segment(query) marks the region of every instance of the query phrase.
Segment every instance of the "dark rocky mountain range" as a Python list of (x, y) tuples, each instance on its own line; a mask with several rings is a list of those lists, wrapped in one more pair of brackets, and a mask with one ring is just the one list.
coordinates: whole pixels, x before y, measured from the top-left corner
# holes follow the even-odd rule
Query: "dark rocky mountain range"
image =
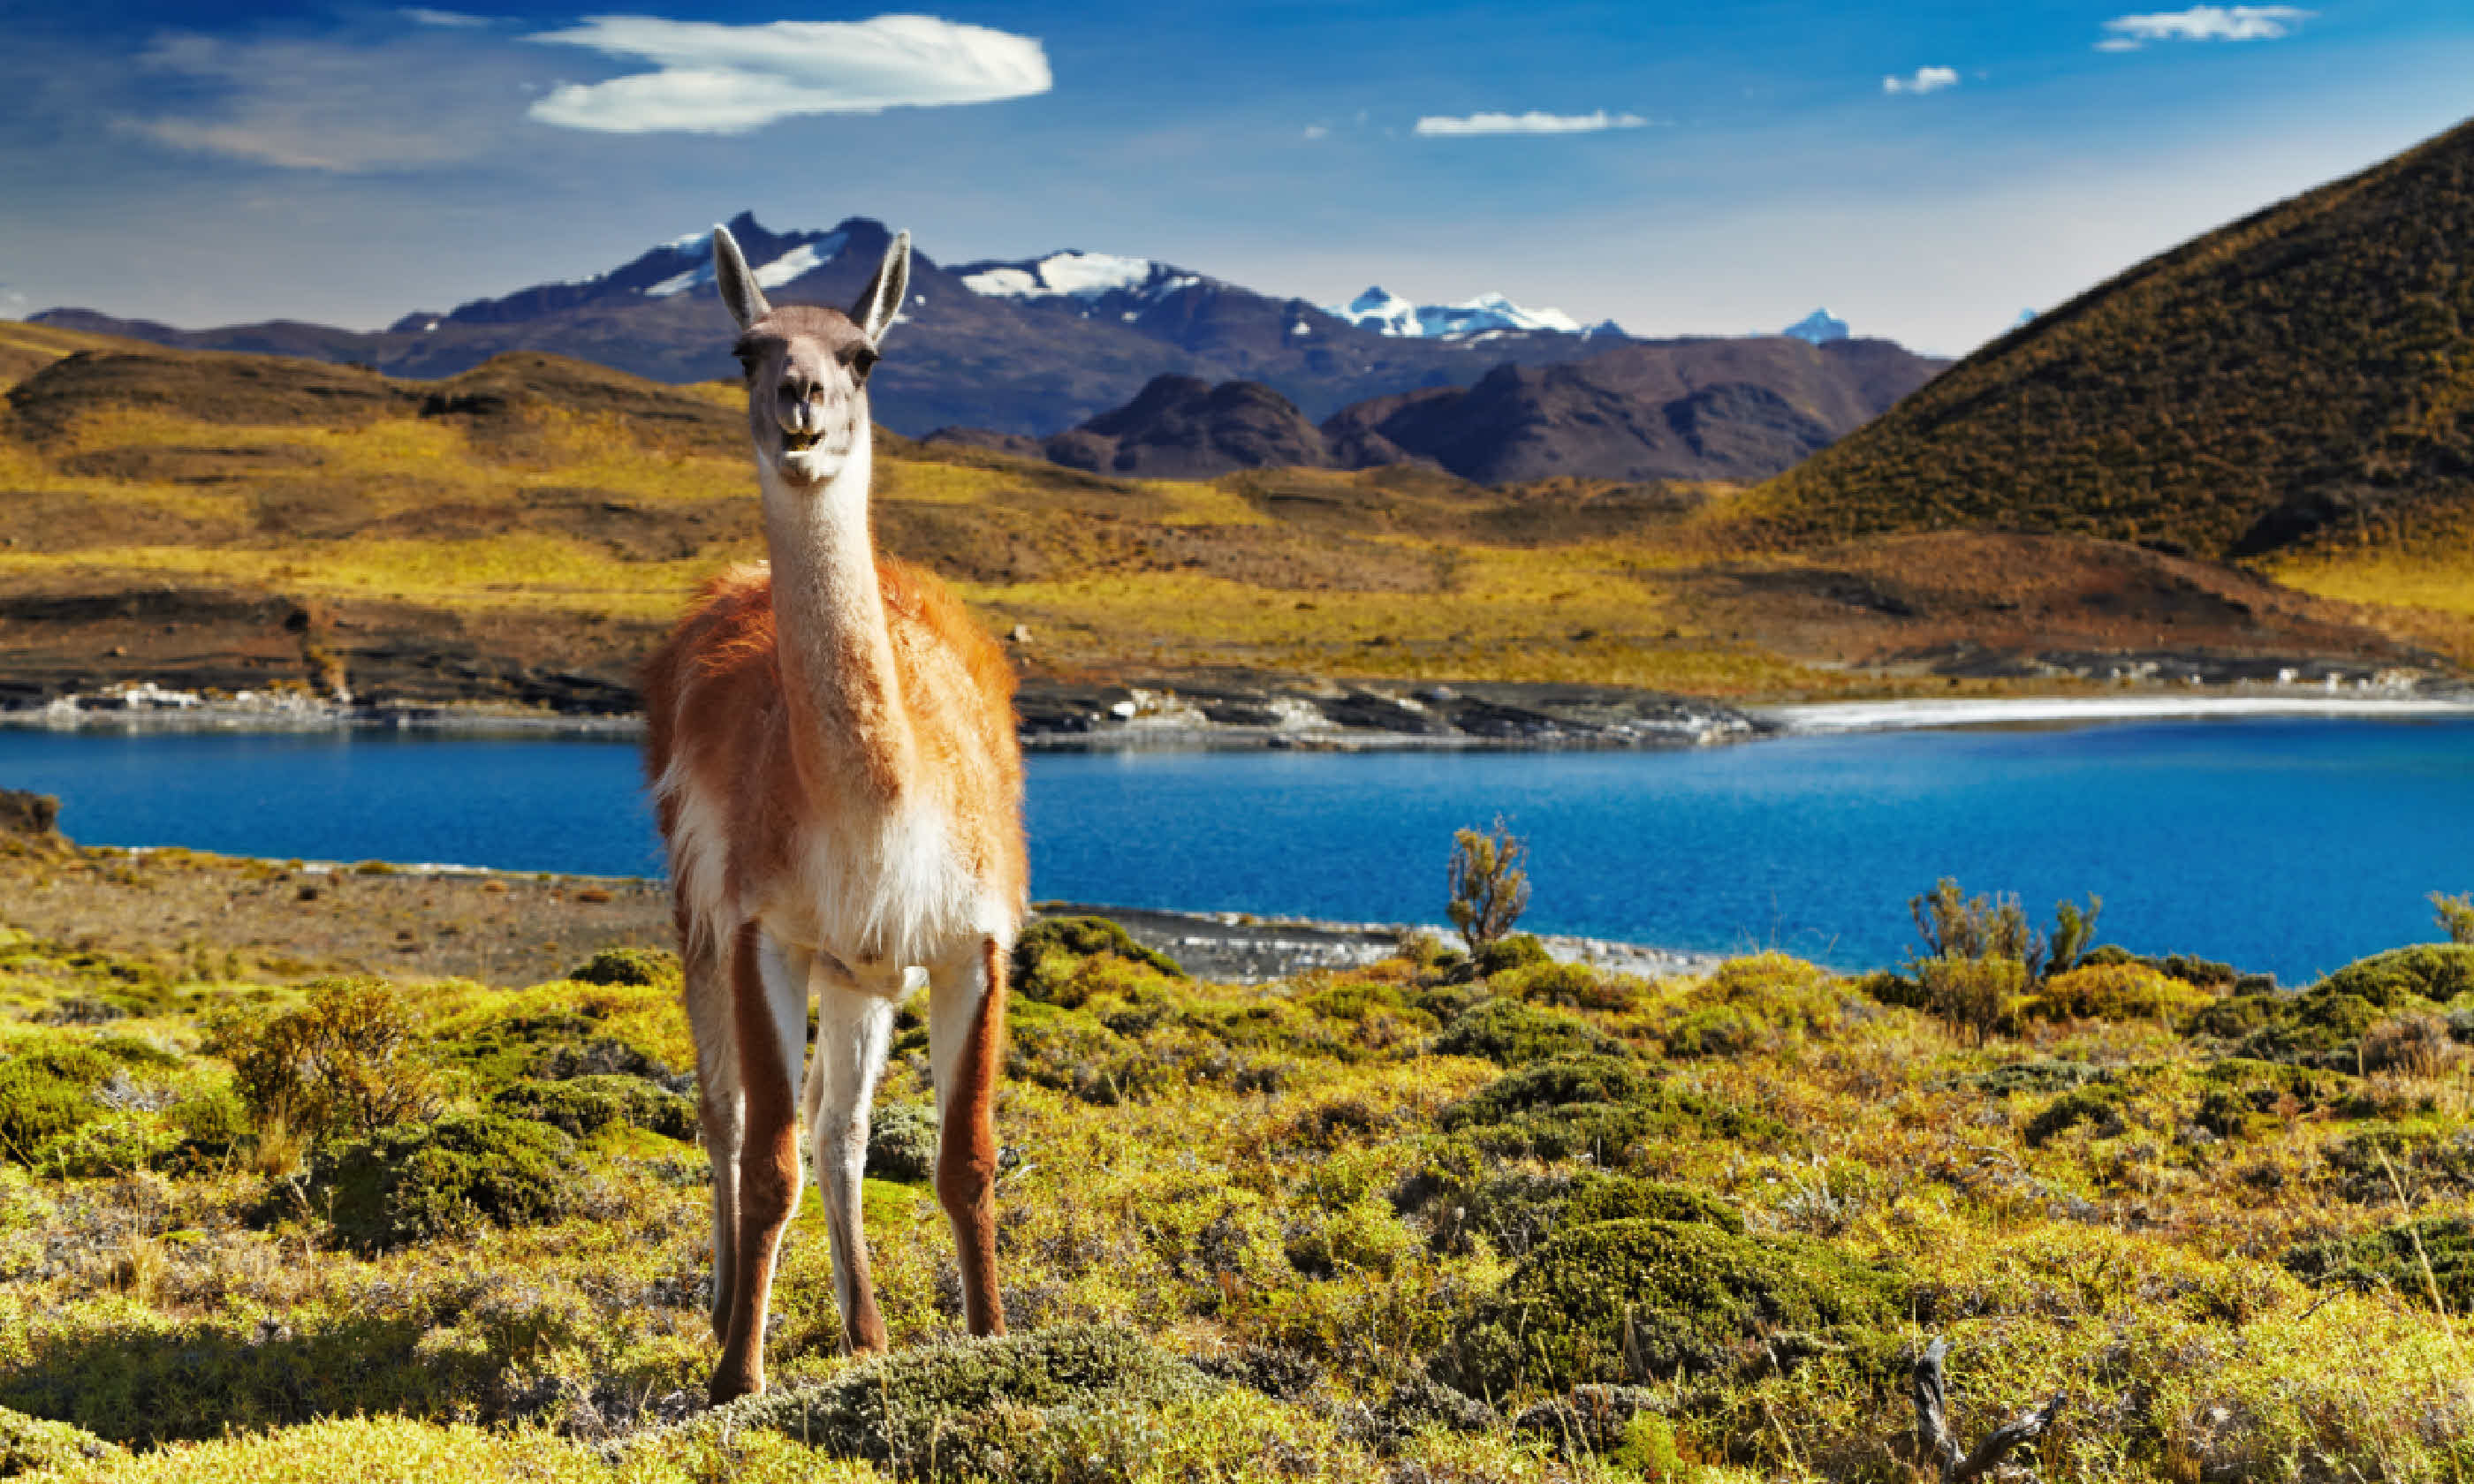
[[(1551, 364), (1605, 348), (1607, 338), (1528, 330), (1453, 341), (1392, 337), (1356, 326), (1302, 299), (1273, 298), (1200, 274), (1140, 259), (1141, 272), (1069, 292), (976, 292), (963, 278), (1026, 264), (970, 263), (949, 271), (924, 252), (914, 256), (911, 297), (896, 345), (875, 380), (877, 416), (889, 427), (913, 436), (949, 424), (1042, 437), (1124, 405), (1161, 373), (1262, 382), (1317, 419), (1371, 396), (1474, 383), (1501, 363)], [(384, 331), (365, 332), (283, 321), (190, 330), (81, 309), (54, 309), (33, 317), (38, 323), (178, 347), (284, 355), (367, 366), (396, 376), (429, 379), (458, 374), (508, 350), (549, 351), (674, 384), (737, 375), (709, 273), (706, 234), (695, 233), (654, 248), (623, 266), (583, 281), (541, 284), (440, 314), (407, 314)], [(844, 304), (857, 297), (890, 238), (883, 224), (855, 216), (825, 231), (772, 232), (743, 212), (728, 225), (777, 299)]]
[(1758, 480), (1776, 474), (1880, 415), (1947, 366), (1880, 340), (1836, 340), (1821, 346), (1784, 336), (1628, 343), (1583, 359), (1542, 367), (1500, 363), (1468, 388), (1435, 388), (1378, 397), (1343, 409), (1318, 425), (1294, 402), (1261, 383), (1162, 375), (1126, 405), (1043, 441), (982, 429), (940, 429), (929, 440), (1040, 456), (1072, 467), (1129, 477), (1198, 478), (1268, 466), (1359, 468), (1416, 463), (1495, 485), (1568, 476), (1618, 480)]
[(2251, 558), (2299, 548), (2401, 548), (2454, 562), (2474, 546), (2474, 121), (2362, 172), (2281, 203), (2144, 262), (1986, 346), (1876, 422), (1784, 476), (1765, 493), (1781, 538), (1792, 541), (1960, 525), (2077, 534), (2215, 557)]

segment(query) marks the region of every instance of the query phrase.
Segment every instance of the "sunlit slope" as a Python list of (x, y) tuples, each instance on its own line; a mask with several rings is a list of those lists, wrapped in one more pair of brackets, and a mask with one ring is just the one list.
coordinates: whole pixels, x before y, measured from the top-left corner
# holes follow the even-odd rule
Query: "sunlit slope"
[[(137, 678), (230, 690), (302, 685), (414, 702), (504, 698), (570, 709), (629, 709), (633, 665), (711, 572), (764, 554), (738, 387), (669, 387), (554, 356), (512, 354), (443, 382), (403, 381), (348, 366), (63, 340), (27, 346), (32, 363), (0, 413), (0, 698), (9, 705)], [(2332, 656), (2386, 666), (2401, 657), (2346, 604), (2308, 600), (2199, 562), (2167, 573), (2135, 548), (2064, 538), (2063, 549), (1826, 542), (1788, 552), (1748, 534), (1747, 495), (1730, 487), (1558, 480), (1496, 490), (1419, 468), (1250, 471), (1205, 483), (1120, 479), (881, 433), (874, 504), (880, 546), (941, 573), (1000, 634), (1026, 674), (1072, 682), (1234, 671), (1362, 679), (1583, 682), (1777, 698), (1931, 684), (1994, 675), (1971, 657), (1982, 650)]]
[(2222, 558), (2345, 551), (2293, 567), (2317, 576), (2365, 548), (2413, 561), (2461, 553), (2474, 481), (2474, 124), (2464, 125), (2360, 174), (2264, 210), (2142, 264), (1979, 350), (1872, 424), (1762, 488), (1758, 500), (1772, 535), (1793, 540), (1953, 525), (2084, 534)]

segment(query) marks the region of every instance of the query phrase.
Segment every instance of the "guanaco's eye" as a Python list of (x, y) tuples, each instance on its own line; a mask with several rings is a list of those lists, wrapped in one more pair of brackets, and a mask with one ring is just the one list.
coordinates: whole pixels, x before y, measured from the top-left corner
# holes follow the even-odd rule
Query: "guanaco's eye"
[(878, 353), (869, 347), (860, 347), (852, 352), (849, 363), (856, 377), (863, 381), (879, 358)]

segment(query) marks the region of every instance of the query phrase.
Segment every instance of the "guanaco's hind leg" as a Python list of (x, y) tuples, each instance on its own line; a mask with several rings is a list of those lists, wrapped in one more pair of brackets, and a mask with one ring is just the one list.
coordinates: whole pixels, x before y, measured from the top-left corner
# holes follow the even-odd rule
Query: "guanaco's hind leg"
[(832, 1247), (836, 1290), (845, 1352), (883, 1352), (886, 1347), (885, 1331), (876, 1304), (861, 1214), (861, 1192), (873, 1098), (888, 1046), (895, 1007), (892, 1000), (864, 993), (830, 960), (819, 959), (816, 972), (818, 1014), (814, 1057), (806, 1091), (815, 1177), (821, 1187)]
[(731, 962), (731, 987), (743, 1121), (738, 1183), (738, 1212), (723, 1329), (723, 1350), (709, 1389), (716, 1403), (764, 1390), (763, 1345), (771, 1281), (779, 1241), (796, 1207), (802, 1182), (796, 1137), (797, 1096), (806, 1046), (809, 954), (786, 952), (750, 922), (738, 934)]
[(938, 1196), (955, 1233), (969, 1332), (975, 1335), (1002, 1335), (1007, 1329), (996, 1270), (993, 1189), (997, 1157), (992, 1110), (1005, 1016), (1005, 945), (991, 937), (932, 969), (931, 1051), (940, 1119), (940, 1137), (935, 1178)]
[(736, 947), (735, 940), (694, 931), (683, 922), (681, 935), (686, 1002), (696, 1051), (699, 1123), (712, 1172), (712, 1233), (713, 1286), (709, 1308), (716, 1339), (725, 1339), (737, 1242), (739, 1166), (744, 1128), (730, 958)]

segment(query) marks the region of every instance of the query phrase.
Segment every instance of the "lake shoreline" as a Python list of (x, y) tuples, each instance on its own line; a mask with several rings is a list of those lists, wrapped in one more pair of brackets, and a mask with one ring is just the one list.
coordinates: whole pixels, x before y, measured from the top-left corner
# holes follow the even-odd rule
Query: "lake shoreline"
[[(2253, 682), (2200, 695), (2178, 691), (1744, 704), (1618, 687), (1480, 682), (1445, 684), (1359, 683), (1159, 686), (1025, 685), (1018, 736), (1025, 751), (1058, 753), (1160, 751), (1500, 752), (1695, 748), (1787, 736), (1858, 732), (2265, 717), (2411, 720), (2474, 716), (2474, 684), (2426, 681), (2347, 692)], [(145, 684), (109, 692), (57, 698), (44, 706), (0, 710), (0, 728), (57, 731), (285, 733), (372, 730), (447, 735), (634, 740), (644, 732), (641, 714), (551, 712), (486, 703), (368, 706), (290, 693), (214, 698)]]

